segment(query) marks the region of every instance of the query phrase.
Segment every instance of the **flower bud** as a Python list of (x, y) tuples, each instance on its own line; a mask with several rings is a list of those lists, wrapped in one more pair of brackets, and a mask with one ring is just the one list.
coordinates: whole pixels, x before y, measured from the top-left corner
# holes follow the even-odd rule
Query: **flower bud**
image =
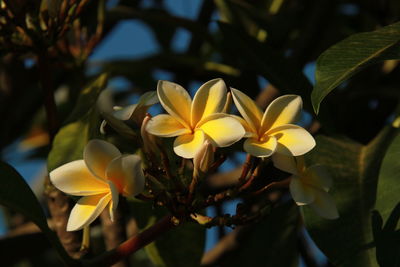
[(151, 116), (150, 114), (146, 114), (141, 125), (141, 135), (143, 142), (143, 146), (144, 152), (150, 155), (154, 155), (158, 150), (156, 142), (155, 136), (150, 134), (146, 131), (146, 127), (151, 118)]
[(194, 171), (198, 173), (199, 172), (206, 173), (214, 161), (214, 149), (212, 145), (209, 140), (206, 140), (203, 145), (201, 149), (198, 151), (194, 157), (193, 161), (194, 167)]

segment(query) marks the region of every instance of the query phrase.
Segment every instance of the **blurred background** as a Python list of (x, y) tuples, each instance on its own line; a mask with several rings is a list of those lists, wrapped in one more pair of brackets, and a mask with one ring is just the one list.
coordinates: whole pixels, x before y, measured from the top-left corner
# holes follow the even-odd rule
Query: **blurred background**
[[(70, 26), (67, 33), (61, 37), (47, 36), (50, 43), (48, 58), (52, 65), (51, 76), (58, 110), (57, 119), (60, 127), (70, 113), (82, 88), (94, 77), (106, 71), (111, 76), (108, 85), (115, 93), (115, 102), (122, 106), (134, 103), (143, 92), (156, 89), (157, 80), (167, 80), (177, 82), (193, 93), (204, 82), (217, 77), (223, 78), (228, 86), (240, 89), (255, 99), (262, 108), (278, 95), (285, 93), (300, 94), (303, 98), (305, 111), (300, 123), (305, 127), (314, 126), (313, 133), (331, 133), (345, 136), (364, 144), (371, 140), (389, 119), (395, 105), (400, 76), (397, 62), (389, 62), (382, 66), (369, 67), (360, 75), (347, 82), (326, 99), (318, 119), (313, 113), (310, 102), (310, 95), (314, 81), (315, 63), (318, 56), (333, 44), (354, 33), (373, 30), (399, 20), (400, 2), (396, 0), (262, 0), (258, 1), (222, 0), (110, 0), (105, 2), (105, 10), (101, 10), (101, 1), (89, 1), (78, 18)], [(3, 119), (0, 134), (1, 158), (17, 169), (33, 189), (39, 198), (43, 198), (43, 187), (50, 136), (47, 132), (46, 116), (43, 106), (43, 94), (39, 85), (39, 71), (35, 51), (22, 41), (13, 47), (3, 40), (0, 68), (0, 114)], [(301, 230), (303, 238), (307, 244), (309, 252), (315, 256), (312, 262), (301, 251), (299, 266), (325, 266), (330, 264), (312, 243), (305, 231)], [(26, 222), (24, 218), (4, 209), (0, 221), (0, 234), (6, 236)], [(234, 151), (218, 171), (230, 174), (244, 161), (244, 153)], [(230, 232), (230, 228), (208, 230), (204, 251), (209, 251), (217, 243), (218, 239)], [(227, 202), (220, 209), (210, 208), (207, 214), (234, 213), (237, 201)], [(229, 186), (231, 174), (214, 183), (216, 187)], [(151, 108), (150, 113), (155, 114), (161, 111), (160, 105)], [(30, 5), (35, 5), (35, 1), (18, 1)], [(47, 11), (51, 10), (49, 3)]]

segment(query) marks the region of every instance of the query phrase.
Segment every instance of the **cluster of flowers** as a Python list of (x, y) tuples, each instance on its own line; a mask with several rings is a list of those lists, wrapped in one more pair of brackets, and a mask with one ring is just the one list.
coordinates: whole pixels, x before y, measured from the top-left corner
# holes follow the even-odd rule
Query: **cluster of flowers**
[[(231, 98), (222, 79), (214, 79), (203, 84), (198, 90), (192, 100), (187, 91), (179, 85), (168, 81), (160, 81), (156, 90), (159, 101), (168, 114), (157, 115), (146, 122), (145, 129), (150, 135), (161, 137), (176, 137), (173, 146), (174, 151), (179, 157), (196, 160), (196, 155), (206, 147), (227, 147), (245, 137), (244, 150), (252, 156), (264, 158), (270, 156), (275, 167), (289, 173), (293, 174), (290, 185), (290, 191), (295, 202), (299, 205), (310, 204), (319, 215), (328, 218), (337, 218), (338, 214), (333, 200), (327, 193), (332, 182), (322, 167), (317, 165), (306, 168), (302, 156), (315, 146), (315, 140), (305, 129), (294, 124), (301, 114), (302, 100), (298, 95), (284, 95), (274, 100), (263, 113), (252, 99), (237, 89), (230, 90), (234, 103), (242, 117), (229, 114)], [(79, 230), (93, 222), (108, 205), (111, 219), (118, 203), (119, 195), (132, 196), (139, 194), (144, 189), (145, 177), (142, 170), (140, 157), (135, 155), (122, 155), (114, 145), (100, 140), (91, 140), (84, 149), (83, 160), (74, 161), (61, 166), (50, 173), (50, 178), (55, 187), (70, 195), (81, 196), (71, 212), (67, 227), (68, 231)], [(143, 110), (157, 101), (150, 97), (145, 97), (137, 104), (115, 112), (115, 116), (126, 121), (135, 113), (143, 114)]]

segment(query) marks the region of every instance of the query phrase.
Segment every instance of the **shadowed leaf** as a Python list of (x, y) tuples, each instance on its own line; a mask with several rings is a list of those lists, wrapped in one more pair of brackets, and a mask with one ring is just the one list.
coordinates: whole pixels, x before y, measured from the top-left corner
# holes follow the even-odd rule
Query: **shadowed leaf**
[(376, 31), (357, 34), (353, 35), (342, 41), (334, 45), (320, 55), (317, 61), (316, 74), (316, 83), (311, 96), (314, 111), (318, 114), (321, 101), (325, 98), (325, 96), (343, 82), (367, 66), (384, 60), (395, 59), (400, 59), (400, 22), (384, 27)]
[[(338, 220), (328, 220), (318, 217), (307, 205), (303, 209), (306, 226), (312, 237), (320, 248), (335, 265), (346, 266), (377, 266), (374, 250), (370, 245), (372, 241), (372, 232), (370, 218), (376, 199), (379, 170), (385, 152), (391, 141), (397, 133), (396, 129), (387, 127), (375, 139), (365, 146), (348, 139), (317, 136), (317, 147), (308, 155), (308, 160), (313, 163), (319, 163), (327, 166), (332, 171), (333, 185), (329, 192), (335, 200), (340, 216)], [(388, 199), (398, 196), (398, 192), (384, 195), (377, 195), (384, 203)], [(375, 227), (379, 226), (377, 222)]]
[(56, 234), (48, 227), (46, 218), (39, 202), (27, 183), (15, 169), (6, 163), (0, 161), (0, 176), (1, 180), (0, 193), (0, 204), (6, 207), (21, 213), (34, 222), (44, 233), (65, 263), (69, 266), (74, 266), (75, 261), (67, 255)]

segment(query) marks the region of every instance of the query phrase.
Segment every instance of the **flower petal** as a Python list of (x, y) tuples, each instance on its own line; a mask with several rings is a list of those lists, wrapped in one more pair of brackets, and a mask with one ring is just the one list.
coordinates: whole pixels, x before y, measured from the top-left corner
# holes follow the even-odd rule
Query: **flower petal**
[(339, 216), (339, 214), (334, 200), (330, 194), (323, 190), (316, 190), (315, 194), (315, 198), (314, 202), (310, 204), (311, 208), (320, 216), (327, 219), (337, 219)]
[(189, 133), (191, 132), (189, 129), (185, 128), (185, 126), (180, 123), (176, 118), (166, 114), (162, 114), (154, 117), (149, 121), (146, 127), (147, 132), (154, 135), (162, 137), (171, 137)]
[(118, 206), (119, 200), (119, 195), (118, 190), (114, 183), (112, 181), (108, 181), (109, 186), (111, 195), (111, 200), (109, 203), (109, 212), (111, 221), (114, 221), (114, 215), (116, 210)]
[(207, 135), (215, 146), (220, 147), (224, 147), (229, 146), (243, 138), (245, 131), (243, 127), (239, 121), (227, 114), (221, 113), (216, 113), (207, 117), (200, 122), (198, 127)]
[(191, 124), (193, 128), (194, 126), (204, 118), (212, 114), (222, 112), (226, 101), (227, 95), (227, 91), (226, 86), (223, 80), (218, 78), (209, 81), (203, 84), (198, 90), (195, 95), (192, 103), (191, 114)]
[(296, 162), (293, 156), (289, 156), (285, 154), (279, 153), (274, 153), (272, 156), (272, 160), (275, 167), (283, 171), (293, 174), (298, 174), (298, 170), (297, 167)]
[(260, 109), (252, 99), (245, 94), (238, 90), (233, 88), (231, 88), (231, 90), (234, 102), (238, 110), (242, 116), (248, 123), (253, 130), (253, 132), (257, 133), (261, 126), (262, 112)]
[(300, 178), (297, 176), (293, 176), (290, 182), (289, 188), (293, 199), (296, 203), (298, 206), (305, 205), (312, 203), (314, 200), (314, 194), (316, 190), (315, 190), (311, 187), (308, 186), (302, 182), (302, 178)]
[(113, 116), (118, 119), (124, 121), (129, 120), (129, 119), (136, 108), (137, 106), (137, 104), (133, 104), (125, 107), (121, 107), (115, 106), (112, 108), (114, 109)]
[(101, 194), (91, 196), (87, 196), (83, 197), (79, 200), (71, 211), (70, 216), (68, 220), (67, 227), (67, 231), (74, 231), (79, 230), (93, 222), (100, 214), (108, 204), (111, 199), (111, 193)]
[(157, 91), (159, 99), (161, 104), (164, 108), (170, 115), (174, 117), (182, 124), (186, 127), (190, 129), (190, 122), (191, 106), (192, 102), (190, 97), (188, 93), (184, 88), (177, 84), (167, 81), (159, 81), (157, 87)]
[(299, 156), (304, 154), (310, 151), (316, 144), (314, 139), (312, 135), (307, 131), (301, 127), (296, 125), (291, 124), (287, 124), (272, 129), (265, 134), (271, 137), (271, 135), (276, 137), (278, 142), (277, 153), (287, 154), (285, 155)]
[(313, 165), (306, 169), (304, 176), (307, 177), (307, 183), (318, 188), (322, 189), (326, 191), (329, 191), (329, 189), (332, 185), (332, 179), (328, 171), (325, 166), (321, 165)]
[(83, 157), (86, 164), (89, 170), (94, 174), (100, 178), (105, 179), (105, 173), (107, 166), (111, 161), (113, 159), (121, 155), (120, 151), (112, 144), (102, 140), (94, 139), (89, 141), (84, 150)]
[(301, 113), (302, 105), (302, 100), (300, 96), (296, 95), (284, 95), (277, 98), (273, 101), (271, 103), (267, 108), (264, 113), (261, 124), (261, 132), (264, 132), (270, 129), (286, 124), (290, 124), (295, 123), (298, 119)]
[(247, 123), (248, 122), (241, 117), (236, 115), (229, 115), (239, 121), (240, 123), (243, 127), (245, 131), (245, 133), (244, 138), (257, 137), (258, 137), (258, 135), (256, 131), (255, 133), (251, 126)]
[(174, 142), (174, 150), (177, 155), (184, 158), (194, 158), (194, 157), (198, 151), (202, 146), (204, 142), (205, 138), (204, 134), (201, 130), (197, 130), (194, 134), (190, 134), (182, 135), (176, 138)]
[(113, 182), (117, 188), (118, 192), (126, 196), (132, 196), (136, 195), (140, 193), (144, 190), (144, 186), (145, 180), (143, 172), (141, 165), (141, 160), (139, 156), (135, 155), (124, 155), (114, 159), (108, 166), (106, 171), (106, 175), (107, 179)]
[(259, 157), (268, 157), (272, 155), (275, 152), (277, 144), (276, 138), (272, 136), (266, 140), (260, 141), (256, 139), (251, 138), (247, 139), (244, 143), (244, 150), (248, 153), (254, 156)]
[(136, 107), (131, 114), (129, 120), (133, 120), (134, 121), (139, 125), (141, 124), (144, 118), (149, 107), (159, 102), (158, 96), (156, 91), (151, 91), (144, 93), (140, 98)]
[(76, 160), (63, 165), (51, 171), (49, 176), (51, 181), (55, 187), (69, 195), (82, 196), (94, 195), (102, 193), (108, 192), (108, 186), (106, 182), (96, 177), (90, 172), (85, 163), (84, 160)]

